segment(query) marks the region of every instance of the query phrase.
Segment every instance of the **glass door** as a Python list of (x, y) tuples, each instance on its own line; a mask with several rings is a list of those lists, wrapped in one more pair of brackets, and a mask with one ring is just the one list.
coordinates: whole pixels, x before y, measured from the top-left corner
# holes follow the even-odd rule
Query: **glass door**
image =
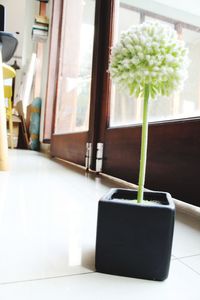
[[(63, 0), (64, 4), (57, 90), (57, 99), (55, 109), (55, 125), (51, 143), (51, 155), (85, 166), (86, 145), (89, 141), (92, 145), (90, 169), (95, 170), (96, 162), (102, 159), (102, 172), (109, 175), (137, 184), (139, 171), (141, 131), (142, 107), (142, 99), (136, 99), (123, 94), (112, 83), (109, 76), (108, 69), (110, 50), (113, 44), (118, 40), (120, 32), (127, 29), (134, 24), (138, 24), (146, 20), (158, 20), (174, 27), (177, 31), (180, 39), (184, 39), (190, 50), (191, 63), (189, 69), (189, 75), (183, 91), (170, 97), (160, 97), (150, 103), (150, 115), (147, 166), (145, 186), (150, 189), (170, 192), (174, 198), (200, 206), (196, 193), (198, 189), (200, 172), (200, 157), (199, 153), (200, 143), (200, 121), (199, 70), (200, 28), (188, 22), (180, 22), (167, 16), (164, 7), (158, 12), (149, 11), (142, 8), (133, 6), (133, 1), (129, 0)], [(96, 160), (98, 143), (103, 144), (103, 157)]]
[(95, 0), (64, 0), (62, 23), (61, 43), (60, 52), (59, 69), (57, 91), (56, 101), (55, 122), (54, 132), (52, 137), (51, 150), (52, 155), (84, 165), (85, 161), (85, 147), (88, 140), (89, 124), (89, 116), (91, 101), (90, 93), (91, 91), (91, 81), (93, 53), (94, 28), (95, 14)]

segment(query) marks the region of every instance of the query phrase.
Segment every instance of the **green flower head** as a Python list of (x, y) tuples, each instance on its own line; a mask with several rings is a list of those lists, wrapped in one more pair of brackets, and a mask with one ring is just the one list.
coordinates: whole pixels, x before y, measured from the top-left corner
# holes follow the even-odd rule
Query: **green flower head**
[(137, 97), (144, 94), (144, 88), (146, 84), (149, 84), (151, 97), (153, 98), (157, 95), (169, 96), (173, 92), (182, 88), (183, 83), (187, 76), (188, 58), (188, 51), (185, 47), (183, 41), (179, 40), (176, 31), (171, 27), (159, 22), (146, 22), (142, 24), (133, 26), (125, 32), (122, 33), (119, 41), (112, 49), (110, 61), (109, 71), (114, 82), (123, 90), (128, 90), (129, 94)]

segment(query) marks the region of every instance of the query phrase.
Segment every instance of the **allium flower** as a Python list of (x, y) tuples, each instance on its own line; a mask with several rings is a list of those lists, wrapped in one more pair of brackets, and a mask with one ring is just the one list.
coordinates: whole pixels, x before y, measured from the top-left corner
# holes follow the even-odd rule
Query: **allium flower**
[(148, 106), (150, 95), (152, 99), (157, 95), (169, 96), (173, 92), (181, 88), (186, 77), (186, 71), (188, 64), (188, 54), (183, 42), (179, 40), (175, 30), (168, 26), (158, 22), (146, 22), (132, 27), (127, 31), (121, 34), (120, 40), (112, 50), (109, 71), (115, 83), (119, 85), (123, 89), (127, 90), (132, 95), (139, 96), (143, 96), (143, 118), (141, 144), (140, 167), (137, 199), (140, 204), (143, 199), (145, 177), (147, 156), (148, 128)]
[(113, 81), (123, 89), (127, 90), (132, 95), (139, 96), (144, 95), (144, 88), (147, 83), (150, 88), (150, 94), (153, 99), (157, 95), (169, 96), (173, 92), (181, 88), (183, 83), (187, 76), (186, 70), (188, 65), (188, 52), (184, 45), (183, 41), (179, 40), (176, 31), (169, 26), (163, 24), (158, 22), (146, 22), (142, 24), (133, 26), (127, 31), (122, 33), (119, 42), (113, 47), (110, 60), (109, 70)]

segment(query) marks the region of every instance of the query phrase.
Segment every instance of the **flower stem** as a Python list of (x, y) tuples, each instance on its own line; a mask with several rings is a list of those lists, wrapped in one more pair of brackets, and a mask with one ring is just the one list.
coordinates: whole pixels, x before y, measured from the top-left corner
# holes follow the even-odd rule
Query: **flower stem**
[(140, 203), (143, 201), (144, 186), (146, 169), (147, 152), (148, 134), (148, 105), (150, 85), (148, 84), (145, 85), (144, 93), (143, 112), (142, 134), (141, 141), (141, 145), (140, 162), (139, 181), (138, 191), (137, 202)]

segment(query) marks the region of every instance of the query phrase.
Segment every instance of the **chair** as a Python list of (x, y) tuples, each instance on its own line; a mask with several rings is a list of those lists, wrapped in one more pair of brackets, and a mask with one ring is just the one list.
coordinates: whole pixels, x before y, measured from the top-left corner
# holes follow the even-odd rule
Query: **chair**
[[(13, 126), (12, 109), (12, 99), (11, 101), (12, 95), (12, 86), (6, 85), (4, 85), (4, 98), (6, 98), (8, 99), (8, 103), (6, 107), (6, 117), (8, 118), (9, 126), (10, 142), (10, 146), (12, 150), (14, 148), (13, 135)], [(7, 65), (3, 63), (3, 79), (11, 79), (15, 77), (16, 75), (16, 71), (12, 67)]]
[(13, 55), (16, 49), (18, 43), (15, 37), (11, 34), (3, 32), (0, 31), (0, 170), (4, 171), (8, 170), (8, 151), (7, 138), (6, 121), (6, 117), (4, 101), (3, 77), (3, 72), (5, 76), (10, 70), (12, 75), (14, 69), (12, 68), (13, 70), (10, 69), (11, 67), (6, 66), (2, 64), (2, 61), (5, 62), (9, 60)]
[(11, 101), (12, 95), (12, 86), (5, 86), (4, 84), (4, 96), (8, 101), (6, 108), (6, 116), (8, 120), (9, 126), (9, 131), (10, 137), (9, 135), (10, 141), (10, 146), (12, 150), (14, 148), (13, 135), (13, 126), (12, 109), (12, 99)]

